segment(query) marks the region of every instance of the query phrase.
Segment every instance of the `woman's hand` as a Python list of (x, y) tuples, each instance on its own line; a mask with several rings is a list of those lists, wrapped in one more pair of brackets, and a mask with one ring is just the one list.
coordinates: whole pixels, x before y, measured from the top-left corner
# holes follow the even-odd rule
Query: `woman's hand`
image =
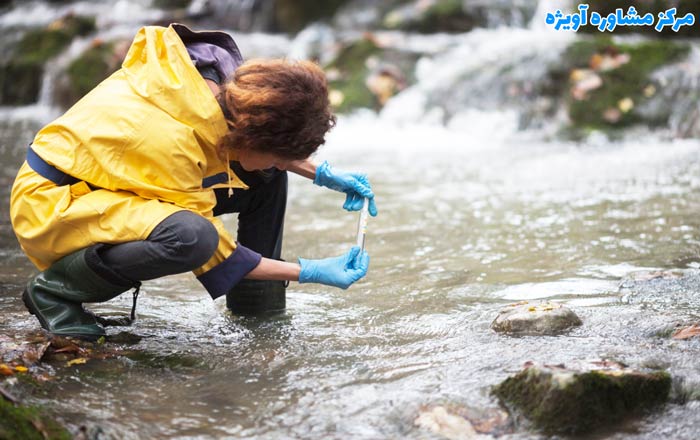
[(332, 189), (346, 194), (346, 199), (343, 208), (349, 211), (358, 211), (362, 209), (364, 197), (369, 199), (369, 212), (371, 216), (377, 216), (377, 210), (372, 189), (366, 174), (338, 171), (334, 170), (325, 160), (322, 164), (317, 167), (314, 179), (314, 184)]
[(352, 284), (366, 275), (369, 264), (369, 254), (365, 251), (360, 252), (360, 248), (355, 246), (347, 253), (341, 256), (317, 260), (307, 260), (302, 258), (298, 258), (301, 269), (298, 279), (300, 283), (306, 283), (313, 282), (346, 289)]

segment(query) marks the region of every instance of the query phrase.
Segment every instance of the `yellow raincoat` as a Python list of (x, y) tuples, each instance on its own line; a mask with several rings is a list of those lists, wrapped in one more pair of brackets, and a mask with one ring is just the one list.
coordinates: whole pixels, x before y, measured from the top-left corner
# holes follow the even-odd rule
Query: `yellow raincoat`
[[(218, 248), (211, 260), (195, 272), (199, 276), (215, 268), (231, 256), (237, 244), (212, 213), (216, 202), (213, 189), (221, 186), (248, 189), (217, 155), (216, 145), (227, 129), (223, 113), (213, 94), (191, 61), (185, 46), (172, 25), (167, 28), (151, 26), (141, 29), (136, 36), (120, 69), (95, 88), (62, 116), (42, 129), (35, 137), (32, 148), (43, 161), (81, 181), (72, 185), (59, 186), (38, 174), (25, 162), (19, 171), (11, 194), (11, 217), (14, 230), (23, 249), (34, 264), (42, 271), (63, 256), (96, 243), (118, 243), (145, 239), (160, 222), (177, 211), (188, 210), (210, 219), (220, 234)], [(222, 182), (204, 188), (203, 181), (207, 179)]]

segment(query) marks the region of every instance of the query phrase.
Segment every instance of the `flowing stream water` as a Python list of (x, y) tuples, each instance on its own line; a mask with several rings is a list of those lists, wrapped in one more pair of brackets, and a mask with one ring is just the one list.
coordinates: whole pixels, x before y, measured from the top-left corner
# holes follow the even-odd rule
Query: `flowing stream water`
[[(190, 273), (143, 283), (138, 322), (126, 330), (143, 338), (130, 348), (139, 355), (99, 360), (68, 368), (57, 365), (58, 374), (32, 402), (45, 404), (70, 426), (100, 427), (104, 439), (180, 438), (325, 439), (434, 438), (412, 423), (423, 405), (450, 403), (471, 408), (497, 408), (489, 389), (529, 361), (556, 364), (582, 359), (612, 359), (639, 368), (663, 366), (674, 376), (674, 400), (663, 408), (602, 437), (618, 439), (700, 438), (700, 401), (680, 399), (681, 390), (700, 388), (700, 340), (678, 341), (654, 335), (663, 328), (700, 318), (700, 299), (695, 286), (680, 291), (676, 302), (660, 292), (637, 298), (619, 287), (631, 273), (644, 270), (700, 270), (700, 143), (693, 140), (664, 142), (649, 134), (614, 143), (602, 141), (579, 144), (540, 140), (531, 132), (520, 132), (510, 110), (466, 108), (447, 125), (417, 114), (415, 106), (394, 106), (381, 115), (366, 111), (342, 117), (317, 156), (338, 168), (362, 170), (369, 175), (377, 196), (379, 216), (370, 219), (366, 246), (372, 256), (368, 277), (345, 291), (321, 286), (290, 284), (285, 314), (266, 318), (240, 318), (227, 313), (223, 299), (213, 302)], [(28, 314), (19, 299), (24, 282), (35, 270), (21, 252), (11, 231), (7, 214), (9, 187), (34, 131), (45, 121), (35, 115), (50, 111), (34, 108), (0, 109), (0, 193), (0, 333), (23, 334), (39, 328), (36, 319)], [(331, 257), (347, 250), (355, 241), (357, 214), (342, 211), (343, 195), (315, 187), (303, 178), (292, 177), (283, 254), (284, 259)], [(546, 300), (568, 304), (585, 323), (564, 336), (515, 338), (497, 334), (488, 327), (504, 305), (521, 300)], [(124, 312), (131, 306), (129, 294), (94, 309)], [(538, 438), (538, 434), (520, 427), (506, 438)], [(535, 37), (536, 30), (520, 30), (511, 38)], [(504, 29), (479, 31), (507, 39)], [(264, 35), (241, 38), (265, 46)], [(478, 60), (472, 59), (460, 64), (469, 71)], [(432, 83), (419, 83), (418, 89), (431, 90)], [(236, 217), (224, 220), (235, 231)]]

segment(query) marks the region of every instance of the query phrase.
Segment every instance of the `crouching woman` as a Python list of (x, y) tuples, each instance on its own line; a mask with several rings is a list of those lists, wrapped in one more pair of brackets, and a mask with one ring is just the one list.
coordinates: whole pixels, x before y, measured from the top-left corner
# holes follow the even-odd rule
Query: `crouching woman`
[[(213, 299), (226, 295), (229, 308), (242, 312), (283, 310), (286, 281), (312, 282), (346, 288), (367, 273), (370, 257), (356, 247), (338, 257), (316, 260), (299, 258), (298, 263), (280, 261), (287, 190), (287, 170), (312, 179), (313, 183), (346, 193), (345, 209), (358, 211), (364, 198), (370, 198), (370, 212), (375, 215), (374, 193), (363, 174), (338, 172), (326, 163), (317, 166), (310, 159), (336, 121), (329, 108), (327, 84), (323, 72), (314, 63), (277, 60), (244, 62), (232, 37), (222, 32), (196, 32), (176, 23), (166, 28), (153, 26), (139, 30), (120, 68), (60, 117), (40, 130), (33, 141), (11, 191), (11, 222), (22, 249), (41, 272), (30, 279), (22, 299), (46, 330), (54, 334), (94, 339), (106, 334), (100, 318), (83, 308), (82, 304), (107, 301), (147, 280), (192, 270)], [(239, 218), (237, 241), (224, 227), (217, 215), (238, 212)]]

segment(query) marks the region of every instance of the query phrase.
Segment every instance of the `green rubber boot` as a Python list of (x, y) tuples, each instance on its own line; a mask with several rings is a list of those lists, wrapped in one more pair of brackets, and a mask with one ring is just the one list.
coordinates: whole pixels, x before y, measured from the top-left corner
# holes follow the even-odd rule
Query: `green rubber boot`
[(253, 280), (243, 279), (226, 294), (227, 307), (235, 314), (240, 315), (250, 316), (279, 313), (284, 312), (286, 305), (286, 283), (281, 281)]
[(78, 337), (82, 339), (95, 340), (106, 334), (104, 328), (98, 323), (95, 315), (83, 308), (82, 303), (89, 302), (105, 302), (134, 287), (134, 283), (124, 279), (113, 273), (110, 274), (110, 280), (105, 279), (105, 275), (96, 273), (100, 261), (95, 247), (80, 250), (57, 261), (53, 265), (30, 280), (23, 294), (23, 301), (30, 312), (37, 317), (42, 327), (54, 335)]

